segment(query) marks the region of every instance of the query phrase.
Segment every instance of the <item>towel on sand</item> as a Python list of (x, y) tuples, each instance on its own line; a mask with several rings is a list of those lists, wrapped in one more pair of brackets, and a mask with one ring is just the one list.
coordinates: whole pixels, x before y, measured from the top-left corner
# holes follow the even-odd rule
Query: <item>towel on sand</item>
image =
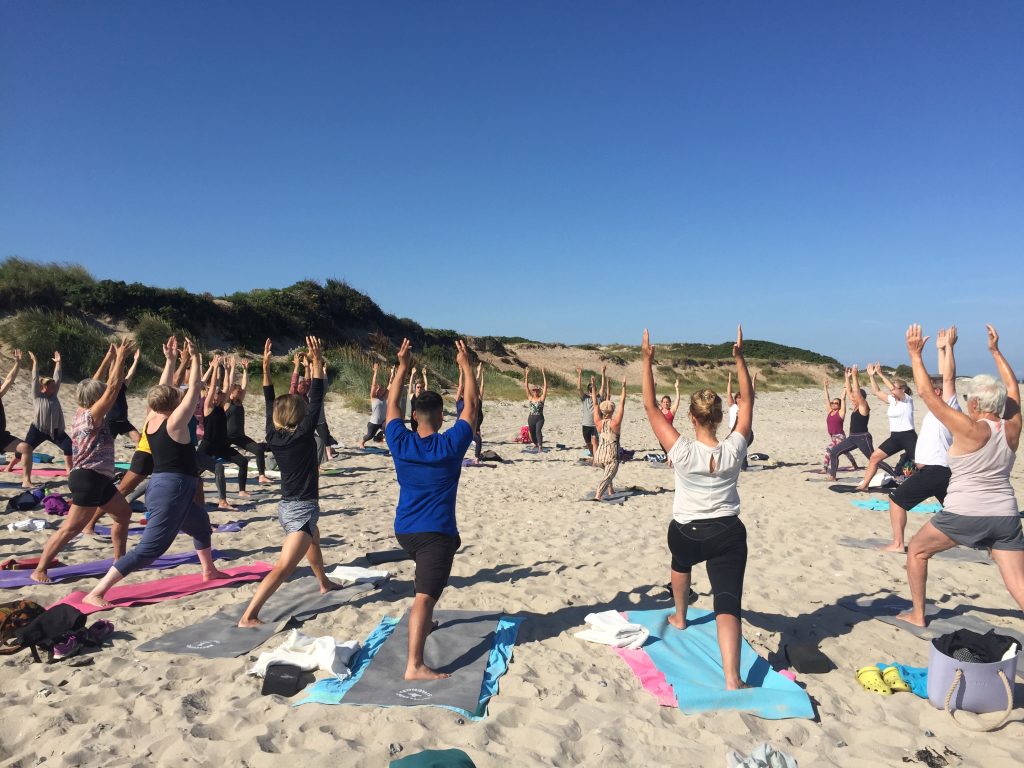
[(361, 646), (358, 641), (347, 641), (339, 643), (329, 636), (310, 637), (293, 628), (286, 636), (282, 644), (272, 651), (261, 653), (253, 667), (249, 670), (249, 674), (264, 677), (268, 667), (277, 664), (290, 664), (299, 667), (301, 671), (308, 672), (318, 670), (331, 673), (339, 679), (344, 679), (352, 675), (348, 665)]
[(728, 754), (728, 768), (798, 768), (798, 763), (793, 757), (777, 749), (767, 743), (763, 743), (746, 757), (737, 752), (733, 751)]
[(589, 627), (574, 634), (580, 639), (614, 647), (636, 649), (642, 647), (649, 635), (649, 631), (641, 625), (628, 622), (619, 612), (612, 610), (588, 614), (584, 620)]
[(326, 574), (330, 580), (345, 586), (367, 583), (377, 585), (389, 579), (390, 573), (385, 570), (376, 570), (353, 566), (338, 566)]
[(876, 665), (881, 672), (891, 666), (896, 668), (902, 680), (910, 686), (912, 692), (919, 697), (927, 699), (927, 680), (928, 672), (927, 668), (915, 667), (908, 666), (894, 662), (888, 663), (877, 663)]

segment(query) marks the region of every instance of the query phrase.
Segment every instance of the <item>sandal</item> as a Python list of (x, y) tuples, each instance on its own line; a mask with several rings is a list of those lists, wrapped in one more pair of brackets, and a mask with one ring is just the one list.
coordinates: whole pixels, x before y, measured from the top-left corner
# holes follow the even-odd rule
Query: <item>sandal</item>
[(883, 678), (881, 672), (877, 666), (871, 665), (857, 670), (856, 679), (866, 691), (883, 695), (892, 695), (893, 691)]
[(95, 645), (100, 645), (112, 636), (115, 630), (114, 626), (110, 621), (104, 620), (97, 620), (85, 631), (90, 642)]
[(893, 693), (898, 692), (911, 692), (911, 688), (901, 677), (896, 666), (890, 666), (882, 669), (882, 678), (885, 684), (889, 686)]

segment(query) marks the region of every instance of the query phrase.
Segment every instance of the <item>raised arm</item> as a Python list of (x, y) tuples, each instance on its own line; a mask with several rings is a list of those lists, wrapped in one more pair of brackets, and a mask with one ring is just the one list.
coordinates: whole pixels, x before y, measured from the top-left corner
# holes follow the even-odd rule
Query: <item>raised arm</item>
[(867, 402), (862, 396), (859, 380), (859, 369), (857, 365), (851, 366), (851, 374), (850, 379), (852, 400), (855, 407), (862, 416), (868, 416), (870, 412), (870, 407)]
[(675, 399), (674, 404), (671, 409), (671, 412), (674, 417), (678, 411), (681, 402), (680, 387), (680, 380), (676, 376), (674, 388), (675, 392)]
[(847, 402), (850, 395), (850, 372), (848, 368), (844, 373), (844, 385), (839, 414), (841, 418), (845, 420), (847, 409)]
[(470, 350), (463, 340), (456, 340), (455, 344), (457, 351), (456, 360), (463, 378), (465, 390), (464, 395), (464, 407), (460, 419), (469, 425), (475, 435), (477, 428), (480, 397), (474, 373)]
[(884, 373), (880, 365), (876, 363), (876, 371), (879, 377), (883, 383), (890, 391), (894, 389), (894, 386), (892, 382)]
[(950, 430), (955, 440), (959, 439), (975, 445), (965, 445), (970, 451), (980, 447), (979, 438), (987, 439), (988, 427), (980, 425), (984, 432), (978, 429), (979, 425), (968, 415), (950, 407), (941, 397), (935, 395), (930, 378), (923, 360), (923, 349), (929, 337), (923, 337), (920, 324), (910, 325), (906, 333), (906, 343), (919, 395), (933, 415)]
[(369, 397), (372, 400), (376, 389), (378, 372), (379, 368), (379, 364), (375, 362), (372, 366), (372, 373), (370, 391)]
[(210, 368), (212, 375), (207, 389), (207, 393), (203, 408), (204, 416), (209, 416), (215, 407), (215, 400), (219, 385), (222, 372), (221, 360), (220, 356), (214, 356)]
[[(387, 412), (386, 418), (389, 423), (395, 419), (402, 419), (404, 411), (402, 407), (402, 400), (406, 395), (401, 386), (395, 386), (388, 389)], [(404, 381), (411, 364), (411, 344), (406, 337), (402, 342), (398, 352), (398, 364), (395, 376), (398, 383)], [(410, 381), (409, 393), (411, 393), (411, 383)]]
[(727, 388), (727, 393), (726, 403), (728, 407), (730, 407), (735, 404), (733, 393), (732, 384), (732, 371), (729, 371), (728, 375)]
[(244, 399), (247, 393), (248, 381), (248, 368), (249, 362), (246, 358), (242, 358), (240, 364), (242, 373), (240, 385), (241, 390), (239, 396), (240, 399)]
[(607, 365), (602, 366), (601, 379), (601, 386), (598, 395), (598, 400), (603, 401), (610, 398), (610, 383), (607, 377)]
[(547, 396), (548, 390), (548, 384), (546, 376), (546, 370), (542, 366), (542, 383), (541, 402), (545, 401)]
[(34, 398), (40, 394), (40, 387), (38, 371), (38, 362), (36, 357), (30, 349), (27, 353), (29, 356), (31, 363), (31, 381), (30, 402), (34, 403)]
[(102, 381), (107, 375), (109, 367), (116, 355), (116, 346), (114, 343), (110, 343), (106, 352), (101, 362), (92, 377), (93, 380)]
[(622, 382), (619, 406), (612, 419), (612, 428), (616, 433), (620, 432), (624, 414), (624, 408), (626, 403), (627, 393), (627, 383), (625, 377)]
[(314, 431), (320, 419), (324, 401), (326, 384), (326, 369), (321, 340), (317, 337), (312, 336), (305, 338), (309, 355), (306, 373), (310, 377), (309, 404), (304, 422), (307, 431)]
[(293, 369), (290, 381), (289, 394), (296, 394), (298, 382), (300, 377), (299, 371), (300, 357), (299, 353), (295, 353), (293, 360)]
[(141, 349), (136, 346), (132, 364), (124, 378), (124, 384), (129, 385), (135, 377), (140, 359), (141, 355)]
[(262, 358), (262, 385), (264, 394), (265, 412), (265, 427), (264, 432), (268, 435), (272, 433), (275, 429), (273, 422), (273, 406), (275, 399), (275, 393), (270, 373), (272, 349), (272, 339), (266, 338)]
[(884, 403), (888, 403), (889, 395), (882, 392), (879, 387), (875, 379), (876, 374), (881, 377), (881, 370), (879, 362), (874, 364), (868, 364), (867, 373), (869, 381), (869, 385), (874, 395)]
[(743, 340), (742, 327), (738, 325), (737, 340), (733, 348), (733, 354), (737, 367), (737, 377), (741, 398), (734, 431), (742, 435), (749, 444), (752, 439), (752, 421), (754, 402), (754, 391), (753, 384), (742, 350)]
[(237, 361), (235, 356), (231, 355), (228, 359), (227, 372), (224, 383), (223, 390), (225, 393), (229, 393), (234, 386), (236, 373), (236, 365)]
[(653, 368), (655, 348), (650, 344), (648, 329), (644, 329), (642, 344), (642, 400), (645, 412), (656, 437), (663, 448), (667, 453), (673, 447), (679, 438), (679, 433), (663, 416), (656, 402), (655, 385)]
[(482, 363), (478, 365), (477, 374), (478, 378), (479, 394), (479, 398), (482, 402), (484, 398), (484, 372), (483, 368)]
[(584, 397), (583, 383), (582, 378), (582, 370), (581, 366), (576, 368), (577, 374), (577, 384), (578, 394), (580, 398)]
[(464, 374), (460, 366), (459, 375), (457, 389), (455, 394), (455, 398), (456, 402), (463, 397), (464, 387)]
[(190, 360), (188, 387), (174, 411), (168, 418), (168, 430), (177, 441), (183, 443), (188, 442), (188, 424), (194, 413), (201, 394), (201, 381), (202, 359), (198, 352), (192, 345), (189, 339), (185, 339), (185, 352)]
[(163, 353), (165, 357), (165, 362), (159, 382), (160, 385), (169, 386), (177, 386), (175, 380), (175, 365), (178, 359), (178, 343), (175, 336), (171, 336), (163, 345)]
[(54, 365), (53, 378), (55, 385), (55, 395), (58, 390), (59, 391), (62, 380), (62, 359), (59, 351), (55, 351), (53, 358)]
[[(988, 348), (993, 357), (1002, 380), (1007, 390), (1007, 400), (1003, 416), (1007, 424), (1007, 440), (1011, 448), (1016, 451), (1022, 423), (1020, 387), (1014, 372), (998, 347), (999, 335), (992, 325), (986, 324), (988, 335)], [(1015, 428), (1016, 435), (1011, 434), (1011, 429)]]
[(424, 392), (429, 389), (427, 374), (427, 369), (425, 365), (421, 372)]
[(954, 348), (958, 338), (956, 325), (938, 332), (937, 347), (943, 340), (943, 336), (945, 336), (943, 348), (939, 353), (940, 367), (940, 372), (943, 382), (943, 399), (947, 402), (956, 396), (956, 368)]
[(89, 409), (94, 423), (99, 423), (105, 418), (110, 409), (115, 403), (120, 392), (121, 385), (124, 379), (124, 368), (125, 358), (131, 346), (131, 341), (126, 337), (115, 349), (114, 359), (109, 367), (109, 375), (104, 393)]
[(12, 368), (8, 374), (0, 385), (0, 401), (5, 396), (15, 381), (21, 365), (22, 357), (22, 352), (18, 349), (13, 349), (12, 353), (14, 361)]

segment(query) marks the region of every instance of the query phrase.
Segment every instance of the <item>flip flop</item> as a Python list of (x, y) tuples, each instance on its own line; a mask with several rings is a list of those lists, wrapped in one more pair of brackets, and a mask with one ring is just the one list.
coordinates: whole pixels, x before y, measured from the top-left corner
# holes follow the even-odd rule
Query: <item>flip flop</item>
[(883, 678), (881, 672), (878, 667), (872, 665), (857, 669), (856, 678), (861, 685), (866, 691), (883, 695), (892, 695), (893, 691)]
[(898, 670), (895, 666), (889, 666), (882, 670), (882, 678), (884, 683), (889, 686), (893, 693), (898, 692), (911, 692), (911, 688), (901, 677)]

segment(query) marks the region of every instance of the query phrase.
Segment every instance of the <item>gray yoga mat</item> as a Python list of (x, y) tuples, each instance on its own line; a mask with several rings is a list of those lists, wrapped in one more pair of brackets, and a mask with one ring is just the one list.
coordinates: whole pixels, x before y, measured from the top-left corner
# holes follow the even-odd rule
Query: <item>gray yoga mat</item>
[[(995, 627), (973, 614), (955, 614), (951, 610), (928, 603), (925, 613), (929, 623), (924, 629), (898, 619), (896, 615), (910, 610), (912, 606), (910, 601), (897, 595), (888, 594), (881, 597), (864, 596), (855, 600), (841, 599), (839, 604), (911, 633), (921, 639), (930, 640), (960, 629), (968, 629), (981, 634), (993, 630), (1002, 635), (1013, 637), (1024, 647), (1024, 634), (1004, 627)], [(1024, 681), (1024, 668), (1018, 671), (1018, 677)]]
[(621, 505), (625, 502), (625, 496), (613, 495), (607, 496), (598, 501), (595, 497), (596, 491), (595, 492), (587, 495), (580, 498), (579, 501), (586, 502)]
[(195, 655), (207, 658), (231, 658), (249, 652), (282, 630), (291, 619), (302, 621), (321, 613), (334, 609), (376, 588), (373, 584), (359, 584), (321, 595), (315, 577), (307, 576), (286, 583), (269, 599), (260, 612), (260, 617), (264, 624), (254, 628), (239, 628), (237, 624), (249, 602), (224, 608), (211, 616), (194, 624), (177, 629), (140, 645), (137, 650), (145, 652), (159, 652)]
[[(983, 551), (964, 547), (957, 547), (937, 554), (933, 558), (940, 559), (985, 564), (991, 564), (991, 560)], [(877, 551), (890, 542), (885, 540), (872, 538), (860, 539), (849, 537), (841, 537), (836, 542), (842, 546)]]
[(433, 613), (438, 626), (427, 638), (424, 655), (425, 663), (434, 670), (451, 674), (451, 678), (429, 681), (405, 681), (404, 676), (408, 655), (408, 613), (403, 617), (392, 633), (379, 649), (356, 683), (344, 696), (345, 704), (388, 706), (410, 706), (425, 705), (455, 707), (472, 713), (479, 705), (483, 679), (493, 644), (494, 631), (503, 614), (499, 611), (484, 612), (449, 610), (438, 610)]

